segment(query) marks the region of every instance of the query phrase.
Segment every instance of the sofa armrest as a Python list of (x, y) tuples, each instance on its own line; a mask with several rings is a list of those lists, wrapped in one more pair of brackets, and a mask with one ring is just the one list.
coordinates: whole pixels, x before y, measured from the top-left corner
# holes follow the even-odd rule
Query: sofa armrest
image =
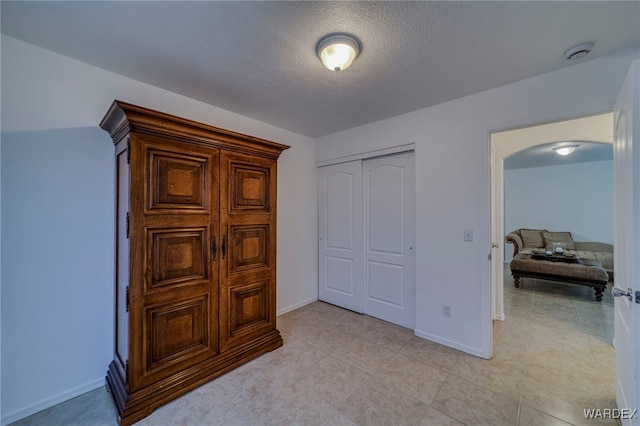
[(515, 232), (511, 232), (505, 236), (505, 242), (513, 244), (514, 248), (513, 249), (513, 257), (515, 257), (518, 253), (520, 251), (523, 249), (523, 242), (519, 234), (518, 234), (514, 231)]
[(595, 242), (580, 242), (574, 241), (575, 249), (581, 251), (604, 252), (609, 252), (613, 253), (614, 249), (613, 245), (607, 243)]

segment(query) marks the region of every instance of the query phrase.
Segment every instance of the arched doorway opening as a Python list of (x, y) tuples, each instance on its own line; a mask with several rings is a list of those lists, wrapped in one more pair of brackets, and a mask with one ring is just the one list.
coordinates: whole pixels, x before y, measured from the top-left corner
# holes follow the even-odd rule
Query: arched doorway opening
[(492, 271), (492, 320), (504, 320), (503, 284), (504, 280), (504, 236), (506, 231), (504, 227), (504, 161), (515, 154), (536, 146), (547, 145), (566, 144), (572, 141), (582, 141), (613, 144), (613, 112), (510, 130), (494, 132), (490, 134), (491, 158), (491, 199)]

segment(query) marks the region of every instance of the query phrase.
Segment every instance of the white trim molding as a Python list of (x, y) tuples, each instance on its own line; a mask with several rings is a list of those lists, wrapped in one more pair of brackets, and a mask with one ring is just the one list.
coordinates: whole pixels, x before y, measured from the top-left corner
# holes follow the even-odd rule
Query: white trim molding
[(319, 167), (353, 161), (360, 160), (405, 152), (415, 151), (415, 143), (410, 143), (408, 144), (400, 145), (383, 149), (364, 152), (356, 154), (327, 160), (317, 161), (315, 166)]

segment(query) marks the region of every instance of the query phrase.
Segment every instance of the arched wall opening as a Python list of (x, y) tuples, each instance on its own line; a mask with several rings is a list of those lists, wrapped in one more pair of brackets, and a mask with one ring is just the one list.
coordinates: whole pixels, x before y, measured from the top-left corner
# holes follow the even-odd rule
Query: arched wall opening
[(491, 184), (492, 256), (492, 319), (504, 320), (503, 284), (504, 280), (504, 237), (505, 233), (504, 224), (504, 160), (520, 152), (536, 146), (571, 141), (583, 141), (600, 143), (613, 144), (613, 113), (601, 114), (510, 130), (494, 132), (490, 134), (491, 158)]

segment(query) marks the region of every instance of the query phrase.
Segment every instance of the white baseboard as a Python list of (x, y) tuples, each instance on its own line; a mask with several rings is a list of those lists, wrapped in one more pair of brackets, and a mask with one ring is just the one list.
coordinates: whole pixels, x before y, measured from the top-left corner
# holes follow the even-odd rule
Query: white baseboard
[(304, 306), (314, 302), (318, 300), (317, 296), (309, 299), (279, 310), (277, 311), (276, 315), (279, 316), (287, 313), (300, 308)]
[(494, 320), (504, 321), (505, 320), (505, 316), (503, 312), (502, 314), (495, 314), (494, 316)]
[(461, 351), (484, 359), (488, 359), (486, 355), (484, 355), (480, 349), (460, 344), (457, 342), (452, 341), (424, 332), (418, 330), (414, 330), (414, 335), (421, 338), (456, 349)]
[(105, 378), (103, 377), (86, 384), (69, 390), (45, 399), (23, 408), (17, 410), (2, 416), (0, 421), (2, 426), (4, 426), (61, 403), (81, 395), (99, 388), (105, 385)]

